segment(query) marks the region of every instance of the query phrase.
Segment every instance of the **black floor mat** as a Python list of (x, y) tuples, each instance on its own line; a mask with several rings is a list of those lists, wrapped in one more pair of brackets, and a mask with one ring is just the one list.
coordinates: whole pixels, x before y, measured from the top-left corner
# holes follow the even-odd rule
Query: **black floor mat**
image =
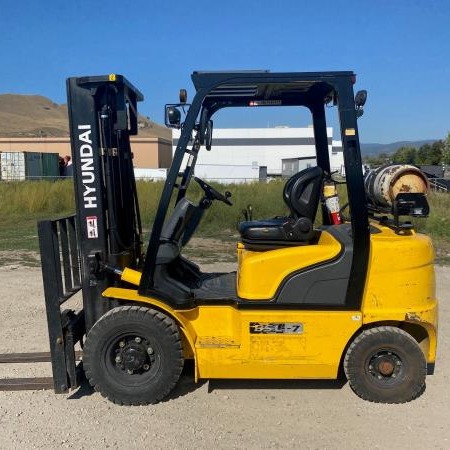
[(198, 299), (207, 299), (216, 300), (220, 299), (229, 300), (237, 300), (236, 285), (236, 272), (232, 272), (230, 273), (209, 273), (203, 274), (198, 283), (197, 287), (193, 291), (194, 297)]

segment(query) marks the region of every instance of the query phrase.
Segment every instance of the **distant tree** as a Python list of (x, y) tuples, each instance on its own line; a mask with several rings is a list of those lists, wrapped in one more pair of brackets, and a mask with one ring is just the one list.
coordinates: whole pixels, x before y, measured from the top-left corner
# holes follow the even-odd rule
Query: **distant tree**
[(381, 163), (381, 165), (391, 163), (392, 161), (392, 155), (388, 154), (383, 152), (379, 154), (379, 158)]
[(439, 140), (431, 144), (425, 144), (421, 146), (417, 152), (417, 158), (416, 163), (419, 165), (440, 165), (442, 162), (444, 146), (444, 141)]
[(421, 146), (417, 152), (417, 165), (439, 165), (442, 163), (444, 148), (445, 144), (443, 140), (439, 140), (431, 144), (425, 144)]
[(417, 150), (417, 154), (416, 163), (419, 165), (425, 165), (429, 164), (429, 157), (431, 150), (431, 146), (428, 144), (424, 144)]
[(442, 163), (443, 156), (444, 146), (445, 145), (443, 140), (438, 140), (433, 143), (431, 147), (431, 151), (428, 160), (430, 165), (441, 165)]
[(450, 132), (449, 132), (446, 139), (445, 139), (443, 148), (442, 153), (442, 160), (443, 164), (448, 165), (450, 165)]
[(391, 162), (391, 160), (392, 156), (387, 154), (388, 153), (380, 153), (379, 155), (371, 156), (366, 156), (364, 159), (364, 163), (365, 163), (369, 165), (373, 168), (378, 167)]
[(416, 164), (417, 155), (417, 151), (416, 148), (412, 147), (405, 146), (400, 148), (393, 154), (392, 161), (397, 164)]

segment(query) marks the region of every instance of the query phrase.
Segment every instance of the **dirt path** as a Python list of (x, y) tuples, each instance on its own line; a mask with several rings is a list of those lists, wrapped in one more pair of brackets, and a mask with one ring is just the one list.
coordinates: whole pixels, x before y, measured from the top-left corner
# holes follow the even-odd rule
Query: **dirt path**
[[(71, 394), (57, 396), (49, 391), (0, 392), (0, 449), (113, 448), (206, 448), (339, 448), (352, 449), (371, 448), (450, 449), (450, 360), (447, 356), (450, 344), (450, 268), (437, 268), (438, 295), (440, 299), (440, 311), (439, 352), (435, 375), (428, 378), (426, 392), (418, 399), (406, 405), (381, 405), (364, 402), (352, 393), (348, 385), (341, 386), (336, 382), (272, 381), (213, 381), (195, 385), (188, 371), (170, 399), (158, 405), (142, 407), (119, 407), (107, 401), (86, 386)], [(43, 295), (39, 268), (0, 267), (0, 353), (18, 351), (46, 351), (48, 346)], [(41, 364), (29, 366), (0, 367), (0, 378), (16, 374), (21, 376), (50, 375), (49, 366)], [(227, 270), (230, 265), (224, 264), (221, 270)]]

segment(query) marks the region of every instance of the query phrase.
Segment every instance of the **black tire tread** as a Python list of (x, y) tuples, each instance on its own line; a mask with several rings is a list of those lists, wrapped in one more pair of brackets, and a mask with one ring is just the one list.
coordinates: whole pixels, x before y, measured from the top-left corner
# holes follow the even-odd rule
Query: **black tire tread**
[[(112, 309), (103, 315), (94, 325), (89, 332), (83, 350), (83, 366), (87, 380), (92, 387), (104, 397), (116, 404), (120, 405), (135, 406), (157, 403), (166, 397), (176, 385), (182, 372), (184, 362), (182, 354), (182, 343), (180, 333), (176, 324), (171, 318), (156, 310), (138, 306), (126, 305), (128, 306), (117, 307)], [(164, 324), (168, 332), (168, 338), (172, 339), (174, 347), (179, 356), (175, 364), (171, 379), (167, 384), (166, 389), (162, 391), (151, 401), (143, 399), (139, 401), (128, 401), (117, 398), (110, 393), (105, 391), (95, 378), (92, 366), (91, 356), (94, 353), (95, 345), (104, 326), (110, 322), (116, 320), (117, 315), (127, 314), (129, 320), (148, 315)]]
[[(353, 391), (362, 399), (376, 403), (391, 403), (395, 404), (406, 403), (415, 399), (423, 393), (425, 387), (426, 367), (426, 362), (425, 357), (420, 349), (416, 340), (408, 333), (398, 327), (390, 326), (379, 326), (377, 327), (369, 328), (360, 333), (353, 341), (348, 348), (343, 362), (343, 366), (345, 374)], [(414, 391), (407, 398), (389, 400), (372, 397), (370, 393), (361, 388), (360, 384), (355, 382), (350, 364), (353, 353), (360, 343), (369, 337), (375, 336), (382, 333), (393, 333), (400, 336), (408, 341), (413, 345), (417, 347), (422, 354), (423, 358), (423, 368), (420, 377), (423, 381), (422, 383), (418, 383)]]

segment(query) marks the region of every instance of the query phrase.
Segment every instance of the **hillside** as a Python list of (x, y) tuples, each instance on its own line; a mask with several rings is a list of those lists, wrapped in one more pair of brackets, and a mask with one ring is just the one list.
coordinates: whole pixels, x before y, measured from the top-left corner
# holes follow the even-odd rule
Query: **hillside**
[(419, 148), (425, 144), (429, 144), (433, 143), (436, 139), (428, 139), (430, 140), (410, 141), (399, 141), (387, 144), (367, 143), (365, 144), (361, 143), (361, 151), (364, 156), (375, 156), (384, 153), (389, 154), (393, 153), (397, 150), (402, 147), (410, 147)]
[[(67, 105), (59, 105), (45, 97), (36, 95), (0, 94), (0, 137), (39, 137), (46, 136), (53, 137), (68, 136), (68, 124)], [(140, 115), (140, 124), (139, 135), (145, 137), (161, 137), (167, 139), (171, 139), (171, 130)]]
[[(46, 136), (53, 137), (68, 136), (67, 104), (56, 104), (46, 97), (35, 95), (0, 94), (0, 137), (39, 137)], [(392, 153), (402, 146), (410, 146), (418, 148), (425, 143), (431, 143), (435, 140), (423, 140), (421, 141), (401, 141), (388, 144), (381, 144), (373, 143), (361, 144), (361, 149), (363, 156), (373, 156), (383, 153)], [(171, 130), (140, 115), (139, 124), (140, 122), (139, 136), (146, 137), (160, 137), (171, 140)]]

